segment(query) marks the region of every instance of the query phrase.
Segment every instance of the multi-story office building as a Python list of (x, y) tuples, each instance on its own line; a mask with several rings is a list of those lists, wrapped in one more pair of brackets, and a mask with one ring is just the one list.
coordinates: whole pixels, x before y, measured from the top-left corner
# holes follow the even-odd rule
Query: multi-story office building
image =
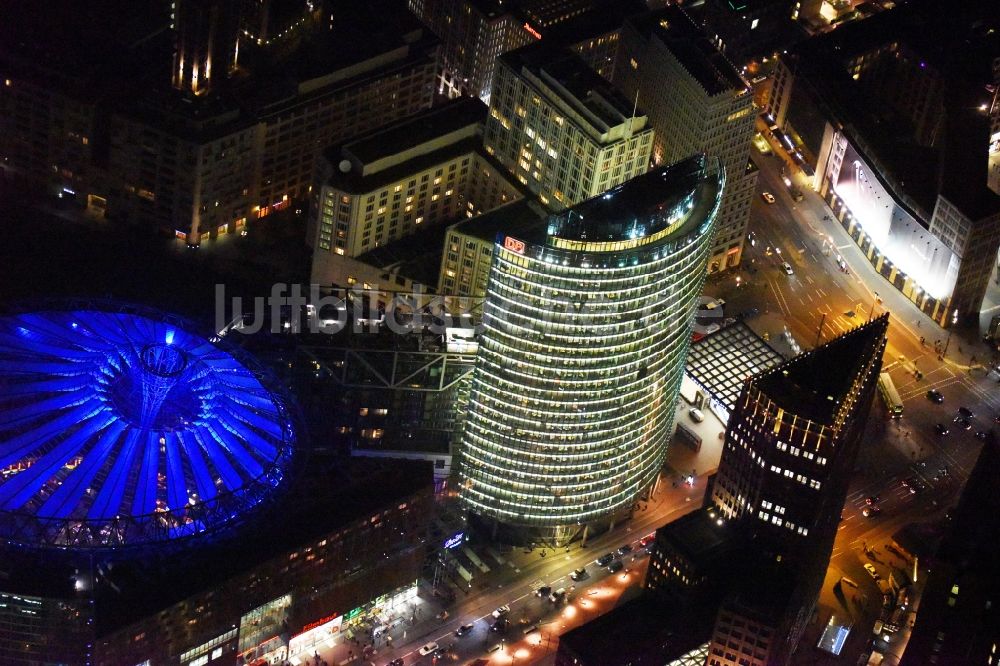
[(762, 56), (767, 56), (786, 47), (794, 41), (805, 37), (805, 31), (795, 24), (798, 19), (817, 14), (820, 2), (816, 0), (706, 0), (701, 11), (706, 32), (715, 44), (732, 60), (742, 66), (752, 59)]
[(627, 18), (620, 41), (620, 50), (613, 79), (629, 99), (637, 99), (639, 105), (647, 111), (649, 123), (655, 131), (653, 159), (656, 164), (668, 164), (698, 151), (720, 158), (727, 173), (727, 188), (719, 216), (718, 230), (709, 265), (710, 273), (740, 265), (757, 174), (749, 158), (755, 118), (752, 92), (748, 83), (726, 58), (717, 50), (679, 6), (672, 7)]
[(171, 26), (175, 29), (177, 36), (173, 67), (172, 82), (176, 89), (199, 95), (209, 92), (214, 82), (224, 80), (236, 66), (240, 26), (240, 4), (235, 0), (177, 0), (171, 7)]
[(0, 663), (10, 666), (34, 666), (40, 663), (57, 663), (75, 666), (92, 663), (93, 647), (93, 606), (91, 600), (53, 598), (0, 591)]
[(529, 198), (516, 201), (474, 218), (450, 226), (446, 235), (438, 282), (438, 291), (442, 294), (480, 298), (485, 296), (497, 234), (502, 233), (517, 235), (523, 229), (529, 229), (545, 218), (547, 213), (544, 207)]
[[(175, 565), (154, 573), (137, 571), (146, 581), (145, 589), (124, 588), (122, 594), (132, 605), (118, 611), (106, 610), (118, 627), (103, 633), (95, 642), (93, 663), (111, 666), (122, 664), (189, 664), (204, 657), (203, 663), (265, 663), (312, 656), (315, 647), (331, 640), (340, 642), (351, 627), (365, 627), (373, 616), (401, 616), (411, 611), (425, 554), (426, 534), (432, 498), (429, 464), (351, 459), (347, 464), (351, 475), (330, 472), (300, 483), (294, 495), (298, 507), (286, 506), (283, 514), (271, 516), (269, 528), (243, 533), (238, 543), (202, 544), (202, 548), (176, 557)], [(120, 563), (121, 571), (132, 571), (132, 563)], [(116, 596), (115, 603), (124, 605), (123, 596)]]
[(647, 171), (654, 134), (644, 113), (586, 65), (580, 57), (563, 48), (553, 48), (540, 42), (506, 54), (499, 59), (484, 140), (485, 148), (546, 205), (555, 210), (560, 210), (595, 196)]
[(530, 43), (536, 38), (527, 31), (517, 17), (494, 0), (409, 0), (409, 8), (442, 39), (442, 67), (438, 89), (450, 96), (465, 94), (489, 101), (495, 61), (500, 54)]
[[(186, 55), (180, 92), (167, 81), (150, 80), (151, 73), (165, 70), (176, 49), (159, 37), (169, 30), (147, 36), (132, 30), (133, 43), (102, 45), (100, 57), (83, 58), (81, 52), (91, 47), (66, 38), (62, 42), (46, 22), (10, 21), (22, 37), (4, 40), (0, 63), (0, 150), (8, 165), (58, 193), (90, 204), (96, 211), (167, 229), (191, 244), (242, 227), (246, 221), (288, 207), (308, 193), (318, 155), (328, 146), (430, 107), (434, 92), (438, 42), (403, 8), (379, 1), (352, 8), (330, 24), (303, 24), (296, 39), (247, 39), (246, 29), (240, 33), (239, 76), (222, 79), (228, 65), (211, 64), (211, 89), (204, 87), (208, 55), (198, 67), (198, 85), (193, 84), (194, 70)], [(185, 31), (184, 16), (207, 17), (239, 3), (213, 2), (176, 15), (178, 45), (206, 34)], [(72, 69), (76, 76), (60, 74), (66, 62), (83, 61)], [(35, 54), (36, 42), (52, 46)], [(210, 35), (230, 34), (221, 27)], [(300, 18), (318, 21), (312, 12)]]
[(725, 179), (719, 162), (696, 156), (635, 178), (517, 235), (498, 235), (484, 308), (484, 321), (462, 443), (461, 496), (468, 509), (511, 539), (533, 537), (564, 543), (591, 526), (606, 525), (629, 512), (637, 498), (652, 487), (663, 462), (690, 337), (690, 330)]
[(613, 49), (623, 17), (631, 12), (641, 11), (643, 5), (636, 0), (556, 0), (409, 0), (409, 8), (442, 39), (442, 70), (439, 90), (451, 96), (462, 94), (478, 97), (486, 102), (490, 100), (496, 60), (502, 54), (542, 39), (571, 47), (602, 75), (610, 79), (610, 71), (603, 72), (613, 55)]
[(811, 351), (806, 352), (747, 381), (729, 420), (722, 458), (711, 491), (711, 502), (726, 520), (741, 521), (752, 526), (756, 548), (781, 556), (782, 561), (812, 560), (818, 552), (824, 568), (831, 552), (849, 482), (880, 371), (888, 321), (887, 313)]
[(476, 98), (460, 98), (326, 150), (320, 161), (313, 190), (314, 202), (308, 239), (315, 251), (354, 257), (435, 224), (474, 216), (522, 196), (481, 149), (481, 132), (488, 108)]
[(940, 325), (949, 326), (962, 319), (977, 320), (1000, 245), (1000, 197), (990, 186), (990, 159), (998, 144), (990, 121), (997, 77), (994, 69), (1000, 50), (984, 25), (997, 26), (992, 4), (975, 0), (958, 0), (942, 15), (936, 3), (919, 0), (892, 9), (802, 43), (779, 58), (767, 107), (795, 156), (813, 172), (813, 187), (828, 201), (836, 217), (861, 248), (875, 270)]
[(996, 472), (1000, 463), (1000, 452), (996, 438), (992, 435), (984, 445), (962, 493), (958, 506), (951, 513), (952, 519), (933, 559), (933, 566), (921, 597), (911, 635), (899, 663), (903, 666), (920, 666), (952, 663), (997, 665), (1000, 661), (1000, 573), (1000, 563), (996, 556), (996, 544), (1000, 534), (1000, 497), (996, 491)]

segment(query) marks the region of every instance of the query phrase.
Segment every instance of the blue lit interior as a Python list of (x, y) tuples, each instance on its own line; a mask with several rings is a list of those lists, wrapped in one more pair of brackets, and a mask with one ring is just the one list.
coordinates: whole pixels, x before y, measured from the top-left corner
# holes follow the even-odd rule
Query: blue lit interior
[(262, 500), (283, 479), (295, 434), (282, 397), (264, 386), (261, 375), (218, 346), (155, 314), (89, 310), (28, 313), (0, 318), (0, 533), (17, 542), (26, 532), (56, 545), (125, 545), (132, 542), (189, 535), (216, 527)]

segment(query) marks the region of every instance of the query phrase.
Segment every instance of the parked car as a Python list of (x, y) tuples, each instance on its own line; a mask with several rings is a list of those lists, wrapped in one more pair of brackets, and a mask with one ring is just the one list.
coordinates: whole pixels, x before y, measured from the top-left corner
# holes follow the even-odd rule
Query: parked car
[(386, 666), (403, 666), (404, 664), (404, 659), (402, 658), (397, 658), (393, 660), (389, 662), (388, 662)]
[(877, 504), (880, 500), (880, 497), (877, 495), (872, 495), (874, 496), (870, 496), (865, 499), (865, 503), (868, 505), (873, 505)]
[(862, 513), (864, 517), (870, 517), (875, 516), (881, 513), (881, 509), (877, 506), (867, 506), (863, 508)]
[(944, 399), (943, 394), (939, 390), (935, 389), (929, 389), (926, 394), (928, 399), (937, 404), (943, 403)]
[(943, 436), (948, 435), (950, 431), (946, 425), (939, 423), (935, 424), (935, 433), (939, 436)]
[(978, 431), (974, 434), (976, 438), (982, 441), (986, 441), (986, 440), (988, 436), (986, 432), (984, 431)]
[(655, 533), (647, 535), (640, 540), (640, 547), (644, 548), (650, 545), (655, 539)]
[(633, 547), (629, 544), (625, 544), (618, 549), (617, 552), (619, 556), (624, 556), (633, 551)]
[(511, 610), (509, 605), (504, 605), (493, 611), (492, 616), (497, 619), (501, 617), (505, 616), (510, 613)]
[(587, 576), (586, 567), (582, 567), (575, 570), (570, 574), (570, 578), (574, 581), (579, 581)]
[(704, 415), (699, 409), (695, 408), (691, 408), (689, 411), (689, 415), (692, 420), (697, 423), (700, 423), (704, 421)]
[(958, 411), (959, 415), (967, 419), (971, 419), (974, 418), (974, 413), (970, 410), (963, 406), (959, 406)]
[(506, 616), (504, 616), (496, 620), (490, 627), (490, 631), (496, 633), (505, 633), (508, 629), (510, 623)]
[(624, 566), (621, 560), (615, 560), (609, 564), (607, 568), (610, 573), (614, 574), (621, 570)]
[(958, 417), (953, 421), (957, 426), (965, 430), (969, 430), (973, 427), (971, 422), (968, 418)]
[(454, 631), (456, 636), (461, 637), (471, 632), (474, 628), (474, 624), (464, 624)]
[(430, 642), (420, 647), (418, 652), (421, 656), (425, 656), (430, 654), (438, 650), (439, 646), (436, 642)]
[(542, 598), (548, 596), (552, 589), (550, 586), (542, 586), (536, 589), (535, 594), (537, 597)]
[(565, 596), (566, 592), (565, 588), (560, 588), (549, 593), (549, 601), (552, 603), (558, 603), (562, 601)]
[(762, 192), (762, 197), (765, 202), (769, 204), (774, 204), (776, 200), (772, 194), (768, 192)]
[(866, 571), (871, 576), (876, 580), (880, 580), (880, 577), (873, 565), (869, 563), (865, 563), (863, 566)]
[(615, 557), (613, 553), (607, 553), (595, 560), (595, 564), (600, 567), (604, 567), (608, 565)]

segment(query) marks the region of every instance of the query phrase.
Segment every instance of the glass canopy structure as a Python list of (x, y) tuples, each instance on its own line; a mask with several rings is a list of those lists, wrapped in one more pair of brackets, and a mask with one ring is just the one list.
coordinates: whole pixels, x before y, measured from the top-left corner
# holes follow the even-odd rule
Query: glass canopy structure
[(281, 483), (290, 464), (297, 432), (287, 397), (252, 360), (187, 331), (184, 322), (153, 311), (115, 305), (106, 309), (57, 309), (15, 314), (0, 318), (0, 537), (19, 545), (106, 548), (167, 541), (204, 532), (233, 521), (266, 498)]
[(504, 526), (527, 527), (562, 541), (582, 526), (607, 521), (630, 509), (637, 498), (651, 487), (663, 462), (690, 339), (694, 311), (702, 288), (725, 176), (717, 161), (696, 156), (636, 178), (547, 220), (533, 237), (498, 236), (484, 307), (484, 320), (462, 445), (461, 496), (472, 513)]

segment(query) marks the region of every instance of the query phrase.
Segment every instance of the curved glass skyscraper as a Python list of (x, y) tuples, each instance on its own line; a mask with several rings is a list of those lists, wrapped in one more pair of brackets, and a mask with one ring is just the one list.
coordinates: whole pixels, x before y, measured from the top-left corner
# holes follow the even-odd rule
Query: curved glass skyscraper
[(704, 280), (725, 174), (716, 161), (696, 156), (665, 168), (657, 169), (548, 219), (533, 235), (498, 237), (484, 305), (484, 321), (463, 438), (462, 499), (473, 513), (492, 522), (564, 541), (582, 526), (606, 522), (630, 510), (637, 497), (651, 486), (664, 460), (689, 342), (694, 311)]

